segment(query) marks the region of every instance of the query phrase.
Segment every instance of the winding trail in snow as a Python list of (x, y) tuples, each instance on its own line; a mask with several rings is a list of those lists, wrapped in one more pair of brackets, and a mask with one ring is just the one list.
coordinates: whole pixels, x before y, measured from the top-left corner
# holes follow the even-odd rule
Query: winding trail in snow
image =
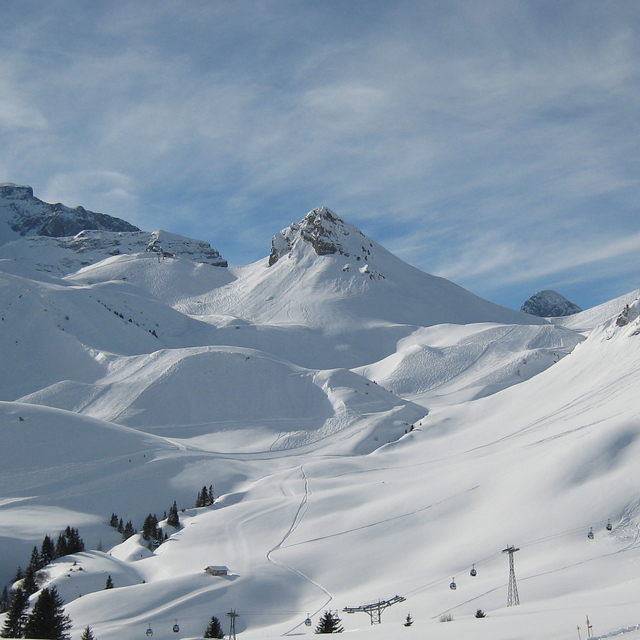
[[(304, 494), (289, 528), (281, 540), (271, 549), (266, 554), (267, 560), (273, 564), (295, 574), (316, 587), (326, 594), (327, 600), (315, 611), (310, 615), (315, 615), (324, 609), (333, 599), (333, 595), (321, 585), (299, 570), (278, 560), (273, 557), (274, 553), (282, 548), (282, 546), (286, 541), (295, 531), (306, 514), (308, 498), (312, 493), (306, 473), (302, 464), (300, 469), (304, 483)], [(282, 634), (284, 636), (289, 635), (305, 623), (301, 622)]]

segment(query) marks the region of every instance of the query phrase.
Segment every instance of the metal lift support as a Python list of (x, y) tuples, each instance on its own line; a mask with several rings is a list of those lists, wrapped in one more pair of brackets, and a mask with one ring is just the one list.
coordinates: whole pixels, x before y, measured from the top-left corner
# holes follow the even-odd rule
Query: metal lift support
[(404, 597), (397, 595), (392, 598), (383, 601), (379, 600), (378, 602), (362, 605), (358, 607), (347, 607), (343, 608), (343, 612), (348, 613), (365, 612), (370, 616), (372, 625), (381, 623), (381, 615), (383, 610), (394, 604), (402, 602), (406, 600)]

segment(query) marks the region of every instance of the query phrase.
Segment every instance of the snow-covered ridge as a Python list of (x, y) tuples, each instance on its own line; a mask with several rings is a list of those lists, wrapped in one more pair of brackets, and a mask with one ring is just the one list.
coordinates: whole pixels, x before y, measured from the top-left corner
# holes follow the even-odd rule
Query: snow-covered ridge
[(3, 182), (0, 186), (0, 258), (13, 259), (38, 270), (58, 276), (67, 275), (111, 256), (125, 254), (134, 254), (147, 251), (155, 252), (160, 258), (179, 257), (213, 266), (226, 267), (228, 263), (209, 243), (160, 230), (151, 232), (142, 231), (126, 221), (100, 213), (95, 213), (80, 207), (70, 208), (60, 204), (48, 204), (34, 197), (32, 187)]
[[(33, 189), (29, 186), (4, 183), (0, 185), (0, 227), (0, 244), (11, 240), (11, 232), (16, 236), (50, 236), (55, 237), (72, 236), (86, 229), (117, 232), (124, 231), (128, 232), (139, 231), (137, 227), (123, 220), (101, 213), (92, 212), (81, 207), (70, 208), (60, 203), (50, 204), (44, 202), (33, 195)], [(4, 228), (6, 223), (10, 230)]]

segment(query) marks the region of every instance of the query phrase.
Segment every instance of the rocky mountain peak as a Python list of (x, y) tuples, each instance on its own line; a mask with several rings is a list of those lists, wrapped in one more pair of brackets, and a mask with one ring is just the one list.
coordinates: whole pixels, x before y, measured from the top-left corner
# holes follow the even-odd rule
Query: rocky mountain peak
[(294, 250), (298, 246), (311, 246), (317, 256), (339, 254), (347, 257), (354, 256), (358, 260), (367, 259), (374, 245), (367, 236), (354, 226), (344, 221), (327, 207), (318, 207), (309, 212), (299, 223), (295, 223), (274, 236), (272, 240), (272, 247), (269, 259), (269, 266), (275, 264), (280, 258)]
[(522, 306), (520, 310), (527, 314), (545, 318), (569, 316), (582, 311), (580, 307), (576, 305), (557, 292), (552, 290), (545, 290), (536, 293), (527, 300)]
[(1, 244), (19, 237), (32, 236), (65, 237), (74, 236), (84, 230), (119, 232), (137, 232), (139, 228), (121, 219), (104, 214), (92, 212), (80, 206), (71, 208), (60, 203), (52, 204), (44, 202), (33, 195), (33, 189), (29, 186), (4, 183), (0, 185), (0, 236)]
[(33, 190), (30, 186), (22, 185), (18, 185), (11, 183), (2, 183), (0, 186), (0, 197), (8, 199), (19, 200), (26, 200), (34, 197), (33, 194)]

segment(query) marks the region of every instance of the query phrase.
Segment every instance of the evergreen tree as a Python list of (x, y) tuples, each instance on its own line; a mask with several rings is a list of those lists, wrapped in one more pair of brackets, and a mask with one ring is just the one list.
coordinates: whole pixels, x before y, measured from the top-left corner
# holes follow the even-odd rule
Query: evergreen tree
[(340, 633), (344, 631), (344, 630), (340, 623), (341, 621), (337, 614), (333, 614), (329, 611), (325, 611), (319, 622), (319, 623), (315, 630), (315, 634)]
[(175, 500), (172, 506), (169, 511), (169, 514), (167, 518), (167, 523), (177, 529), (181, 527), (178, 513), (178, 509)]
[(475, 616), (477, 618), (485, 618), (486, 616), (485, 612), (481, 609), (477, 609)]
[(67, 540), (68, 554), (83, 552), (85, 550), (85, 546), (83, 541), (80, 536), (78, 530), (69, 526), (65, 530), (65, 536)]
[(152, 539), (157, 540), (158, 536), (158, 520), (156, 514), (149, 514), (144, 521), (141, 533), (145, 540), (150, 540)]
[(9, 609), (10, 600), (8, 590), (6, 586), (5, 586), (0, 597), (0, 613), (6, 613)]
[(122, 518), (120, 518), (118, 524), (117, 528), (118, 532), (122, 534), (124, 531), (124, 526)]
[(105, 585), (105, 589), (110, 589), (114, 588), (114, 584), (111, 575), (108, 575), (108, 577)]
[(109, 523), (110, 526), (117, 529), (118, 527), (119, 521), (118, 516), (114, 513), (112, 513)]
[(24, 577), (24, 573), (21, 567), (22, 566), (19, 566), (16, 572), (15, 576), (13, 580), (14, 583), (20, 580)]
[(2, 630), (0, 632), (0, 636), (6, 638), (21, 638), (24, 630), (24, 627), (28, 617), (26, 612), (28, 607), (28, 595), (21, 587), (14, 591), (10, 600), (9, 607)]
[(45, 566), (54, 560), (58, 557), (56, 553), (56, 547), (53, 541), (50, 536), (46, 535), (42, 543), (40, 551), (40, 557), (41, 565)]
[(34, 573), (41, 569), (43, 567), (42, 560), (38, 548), (34, 546), (32, 551), (28, 568), (32, 569)]
[(122, 536), (123, 541), (125, 541), (136, 533), (136, 531), (131, 521), (129, 520), (125, 525), (123, 529)]
[(64, 557), (69, 553), (67, 540), (63, 533), (58, 536), (56, 544), (56, 557)]
[(224, 635), (221, 624), (219, 620), (216, 616), (212, 616), (211, 620), (208, 626), (203, 635), (204, 638), (210, 638), (223, 639)]
[(205, 506), (210, 506), (214, 504), (215, 500), (213, 492), (213, 488), (211, 484), (208, 489), (207, 500), (207, 505)]
[(38, 590), (38, 586), (36, 580), (36, 571), (31, 564), (27, 568), (24, 574), (21, 587), (29, 597)]
[(53, 640), (69, 640), (70, 636), (67, 632), (72, 626), (69, 616), (64, 613), (63, 602), (55, 587), (43, 589), (34, 605), (33, 610), (24, 627), (24, 637)]
[(207, 491), (205, 486), (204, 485), (198, 494), (195, 504), (196, 509), (197, 508), (204, 507), (206, 502)]
[(87, 626), (84, 630), (80, 640), (95, 640), (95, 637), (90, 626)]

